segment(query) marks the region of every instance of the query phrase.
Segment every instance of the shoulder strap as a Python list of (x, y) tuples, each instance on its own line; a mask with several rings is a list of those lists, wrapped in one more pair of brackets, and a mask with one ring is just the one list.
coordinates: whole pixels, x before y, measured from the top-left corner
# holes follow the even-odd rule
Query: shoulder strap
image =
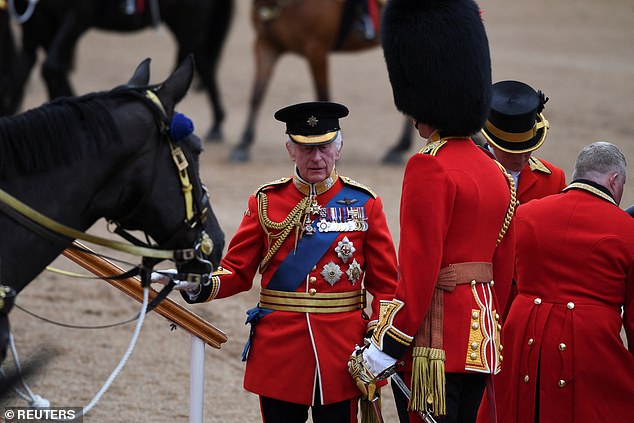
[(288, 177), (284, 177), (265, 183), (258, 187), (258, 189), (254, 192), (254, 196), (258, 197), (257, 196), (260, 192), (266, 188), (277, 185), (282, 185), (288, 183), (293, 178)]
[(348, 177), (342, 176), (340, 176), (340, 178), (343, 182), (344, 184), (352, 186), (360, 189), (371, 196), (372, 198), (376, 199), (377, 197), (376, 193), (370, 188)]
[(543, 173), (550, 174), (552, 174), (552, 172), (540, 159), (531, 156), (529, 159), (529, 164), (531, 171), (539, 171)]
[(439, 149), (443, 147), (447, 142), (447, 140), (443, 139), (437, 141), (429, 143), (418, 152), (421, 154), (426, 154), (434, 156), (437, 155)]

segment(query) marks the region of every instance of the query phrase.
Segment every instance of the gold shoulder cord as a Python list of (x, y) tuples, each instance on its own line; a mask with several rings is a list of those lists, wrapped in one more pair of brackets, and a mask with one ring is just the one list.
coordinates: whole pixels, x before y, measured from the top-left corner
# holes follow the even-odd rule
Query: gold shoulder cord
[[(260, 222), (263, 229), (267, 235), (269, 246), (267, 253), (261, 262), (259, 268), (259, 272), (263, 273), (267, 266), (270, 260), (277, 252), (283, 243), (288, 237), (294, 227), (295, 229), (295, 244), (300, 236), (299, 230), (304, 217), (308, 213), (310, 213), (310, 207), (311, 201), (310, 197), (305, 197), (294, 207), (286, 218), (280, 222), (274, 222), (268, 216), (268, 198), (264, 192), (258, 193), (258, 213)], [(272, 246), (271, 239), (276, 239)], [(279, 231), (273, 234), (271, 231)]]
[(517, 203), (516, 194), (516, 190), (515, 183), (513, 178), (500, 163), (496, 160), (495, 162), (503, 173), (507, 180), (510, 190), (511, 198), (503, 224), (498, 236), (496, 245), (500, 244), (510, 225), (512, 219), (514, 215)]

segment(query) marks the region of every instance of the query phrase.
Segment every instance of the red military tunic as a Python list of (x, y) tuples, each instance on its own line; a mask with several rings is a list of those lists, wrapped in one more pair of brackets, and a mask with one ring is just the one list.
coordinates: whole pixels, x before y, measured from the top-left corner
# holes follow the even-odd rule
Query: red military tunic
[[(379, 301), (391, 298), (394, 292), (397, 278), (396, 254), (385, 216), (381, 199), (366, 188), (345, 177), (339, 177), (334, 170), (332, 176), (320, 184), (311, 185), (317, 194), (315, 198), (323, 214), (315, 218), (313, 228), (322, 223), (336, 233), (336, 238), (308, 273), (294, 275), (298, 285), (295, 292), (342, 293), (359, 290), (363, 284), (373, 297), (370, 321), (360, 310), (328, 314), (276, 310), (262, 317), (256, 326), (247, 361), (244, 383), (245, 389), (260, 395), (301, 404), (312, 405), (317, 381), (322, 405), (359, 397), (359, 392), (347, 369), (348, 356), (357, 344), (362, 344), (367, 331), (375, 326), (378, 318)], [(276, 239), (266, 233), (261, 222), (265, 217), (260, 214), (263, 210), (262, 203), (258, 204), (257, 193), (264, 193), (267, 199), (266, 214), (271, 222), (282, 222), (302, 199), (306, 198), (311, 187), (296, 176), (267, 184), (250, 197), (241, 225), (229, 245), (220, 266), (231, 274), (221, 275), (218, 289), (213, 298), (224, 298), (250, 289), (259, 266)], [(273, 275), (286, 257), (293, 254), (297, 239), (294, 229), (267, 264), (261, 277), (261, 288), (268, 288)], [(324, 210), (326, 204), (345, 187), (352, 193)], [(347, 216), (363, 224), (337, 226), (337, 222), (344, 222)], [(353, 252), (347, 255), (341, 249), (341, 245), (352, 246)], [(362, 197), (370, 198), (360, 207)], [(304, 233), (303, 238), (314, 236)]]
[(562, 169), (557, 167), (545, 160), (531, 157), (520, 173), (517, 189), (517, 199), (521, 205), (531, 200), (541, 198), (553, 194), (559, 193), (566, 187), (565, 174)]
[[(499, 422), (534, 422), (536, 402), (539, 397), (539, 422), (615, 422), (629, 420), (634, 414), (634, 220), (617, 206), (609, 195), (594, 184), (574, 182), (564, 193), (533, 201), (518, 208), (516, 219), (517, 251), (517, 285), (519, 293), (512, 304), (503, 331), (505, 342), (504, 368), (496, 378), (496, 402)], [(624, 345), (619, 333), (623, 322), (628, 339), (629, 352)], [(621, 306), (625, 312), (621, 320)]]
[[(496, 295), (488, 283), (458, 285), (452, 292), (443, 291), (443, 348), (446, 353), (445, 371), (450, 372), (477, 372), (494, 373), (500, 365), (497, 313), (499, 304), (504, 304), (509, 291), (513, 272), (514, 236), (512, 223), (498, 246), (497, 242), (511, 203), (511, 190), (501, 167), (468, 138), (449, 138), (428, 145), (427, 150), (430, 154), (416, 154), (408, 162), (404, 175), (400, 213), (399, 282), (394, 300), (387, 305), (372, 339), (383, 351), (397, 358), (401, 356), (407, 361), (411, 361), (411, 353), (406, 353), (430, 305), (440, 270), (453, 264), (479, 262), (492, 263)], [(473, 323), (479, 323), (476, 331)], [(476, 350), (471, 348), (476, 341)], [(471, 355), (477, 351), (476, 358)]]

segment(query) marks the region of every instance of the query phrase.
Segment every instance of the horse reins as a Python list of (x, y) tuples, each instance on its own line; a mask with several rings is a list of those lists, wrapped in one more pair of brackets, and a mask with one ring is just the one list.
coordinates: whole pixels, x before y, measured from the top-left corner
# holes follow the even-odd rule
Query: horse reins
[[(71, 239), (78, 239), (124, 253), (143, 257), (143, 266), (125, 273), (124, 278), (139, 273), (144, 284), (149, 282), (149, 275), (154, 265), (163, 260), (173, 260), (177, 265), (204, 259), (198, 254), (210, 255), (213, 249), (213, 242), (202, 226), (206, 218), (209, 202), (207, 190), (203, 185), (194, 187), (189, 176), (189, 164), (185, 152), (172, 141), (168, 129), (166, 112), (159, 98), (150, 88), (141, 94), (131, 90), (140, 99), (161, 117), (157, 118), (161, 133), (167, 139), (173, 161), (177, 169), (185, 204), (185, 225), (190, 230), (200, 225), (200, 233), (194, 246), (190, 248), (169, 250), (157, 248), (149, 243), (139, 240), (124, 229), (118, 222), (110, 221), (116, 228), (113, 232), (127, 240), (130, 244), (93, 235), (75, 229), (58, 222), (44, 215), (22, 202), (0, 188), (0, 210), (29, 229), (46, 238), (56, 235)], [(176, 274), (175, 276), (191, 282), (203, 282), (207, 274), (187, 274)], [(160, 297), (163, 298), (169, 293), (169, 289), (164, 289)], [(178, 235), (174, 234), (172, 239)]]

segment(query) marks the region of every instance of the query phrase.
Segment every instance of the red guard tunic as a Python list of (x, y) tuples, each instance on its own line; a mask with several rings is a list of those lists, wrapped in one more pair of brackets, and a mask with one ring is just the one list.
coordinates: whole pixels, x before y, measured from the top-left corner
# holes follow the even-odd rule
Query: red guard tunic
[(545, 160), (531, 157), (520, 173), (517, 191), (517, 199), (521, 205), (531, 200), (541, 198), (553, 194), (559, 193), (566, 187), (565, 174), (562, 169), (557, 167)]
[[(294, 292), (309, 293), (345, 293), (359, 290), (363, 285), (373, 297), (371, 318), (365, 317), (361, 310), (325, 314), (276, 310), (263, 316), (256, 325), (247, 361), (244, 383), (245, 389), (260, 395), (291, 402), (308, 405), (313, 405), (316, 384), (323, 405), (358, 397), (359, 392), (347, 369), (348, 356), (357, 344), (361, 345), (368, 330), (374, 327), (378, 318), (379, 302), (393, 297), (397, 277), (396, 254), (380, 198), (364, 187), (345, 177), (338, 177), (334, 170), (332, 176), (320, 184), (310, 185), (302, 182), (298, 177), (279, 180), (264, 186), (248, 199), (248, 207), (239, 228), (229, 245), (227, 253), (221, 263), (221, 267), (230, 273), (220, 276), (220, 283), (209, 299), (227, 297), (250, 289), (259, 266), (277, 239), (273, 230), (268, 236), (261, 221), (283, 222), (294, 208), (313, 191), (317, 214), (311, 217), (314, 231), (322, 229), (336, 232), (334, 240), (308, 273), (294, 275), (298, 286)], [(261, 287), (268, 288), (272, 277), (286, 257), (293, 254), (297, 240), (294, 228), (288, 237), (270, 259), (262, 272)], [(352, 194), (325, 207), (345, 186)], [(258, 199), (260, 193), (266, 194), (266, 211)], [(361, 206), (361, 197), (370, 198)], [(304, 232), (302, 238), (316, 236)]]
[(416, 154), (409, 160), (404, 175), (400, 213), (399, 282), (394, 300), (388, 304), (384, 304), (379, 325), (374, 333), (373, 339), (385, 353), (411, 361), (411, 353), (405, 353), (423, 320), (430, 304), (440, 270), (453, 264), (478, 262), (493, 263), (494, 293), (490, 283), (457, 285), (452, 292), (443, 291), (443, 348), (446, 354), (445, 371), (450, 372), (477, 372), (494, 373), (500, 365), (497, 312), (499, 304), (504, 304), (510, 288), (513, 270), (514, 236), (512, 222), (498, 246), (497, 242), (511, 203), (511, 192), (501, 167), (468, 138), (449, 138), (428, 145), (427, 150), (430, 154)]
[[(618, 208), (610, 196), (595, 184), (575, 181), (563, 193), (533, 201), (518, 208), (516, 219), (517, 251), (517, 285), (519, 293), (512, 304), (503, 331), (505, 342), (504, 370), (496, 377), (496, 404), (500, 422), (619, 422), (631, 419), (634, 414), (634, 219)], [(622, 323), (628, 340), (629, 352), (623, 344), (620, 334)], [(535, 419), (536, 405), (540, 415)]]

